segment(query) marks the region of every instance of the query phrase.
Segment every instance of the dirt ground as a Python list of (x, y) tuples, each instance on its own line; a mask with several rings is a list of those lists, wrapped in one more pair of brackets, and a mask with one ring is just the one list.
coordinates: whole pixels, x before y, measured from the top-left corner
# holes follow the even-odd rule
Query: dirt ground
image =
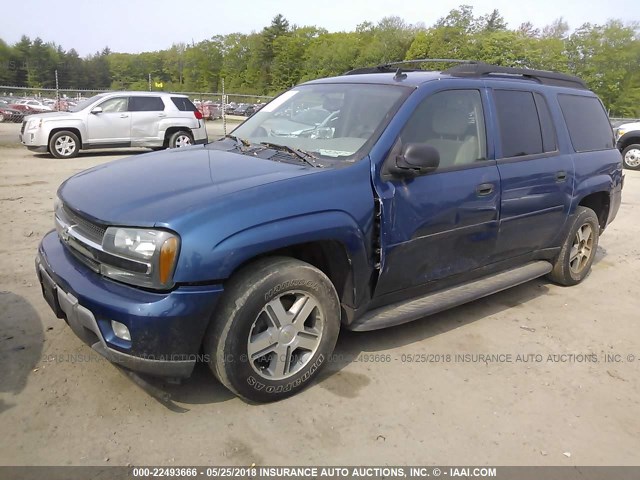
[[(18, 125), (0, 124), (0, 295), (0, 465), (305, 465), (411, 464), (566, 465), (638, 465), (640, 447), (640, 292), (640, 172), (627, 172), (622, 206), (617, 219), (603, 236), (592, 274), (580, 286), (564, 288), (540, 279), (427, 319), (378, 332), (340, 333), (336, 361), (302, 394), (273, 405), (248, 405), (225, 390), (201, 364), (184, 385), (147, 384), (109, 364), (81, 342), (61, 320), (57, 320), (41, 296), (33, 265), (39, 239), (53, 226), (52, 204), (58, 185), (72, 174), (138, 151), (81, 154), (77, 159), (63, 161), (31, 153), (17, 144)], [(487, 361), (477, 354), (498, 356)]]

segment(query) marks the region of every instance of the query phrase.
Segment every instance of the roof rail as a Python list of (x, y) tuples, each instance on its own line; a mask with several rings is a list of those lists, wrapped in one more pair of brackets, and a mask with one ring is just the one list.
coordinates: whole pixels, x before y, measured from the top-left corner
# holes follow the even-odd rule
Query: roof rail
[[(388, 73), (397, 72), (398, 68), (392, 68), (402, 65), (429, 63), (446, 63), (469, 64), (475, 64), (479, 62), (471, 60), (449, 59), (419, 59), (399, 61), (382, 64), (376, 66), (359, 68), (351, 70), (345, 73), (345, 75), (365, 74), (372, 73)], [(407, 69), (402, 69), (405, 71), (412, 71)]]
[(454, 76), (465, 77), (474, 77), (487, 76), (492, 74), (517, 75), (535, 80), (540, 83), (549, 85), (585, 89), (589, 89), (584, 81), (578, 77), (566, 74), (541, 70), (497, 66), (480, 62), (473, 63), (469, 62), (463, 65), (457, 65), (441, 72)]

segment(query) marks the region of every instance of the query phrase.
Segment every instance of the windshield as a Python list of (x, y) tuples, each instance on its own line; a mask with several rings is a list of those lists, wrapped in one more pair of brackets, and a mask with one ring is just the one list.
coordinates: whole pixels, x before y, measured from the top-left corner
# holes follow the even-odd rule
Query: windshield
[(311, 84), (297, 87), (281, 95), (265, 106), (232, 132), (233, 136), (247, 143), (254, 144), (267, 143), (288, 147), (306, 152), (318, 157), (341, 159), (350, 159), (370, 141), (376, 138), (390, 119), (400, 102), (411, 91), (405, 87), (392, 85), (348, 84)]
[(69, 111), (72, 112), (78, 112), (86, 108), (104, 96), (104, 94), (99, 94), (94, 96), (87, 99), (81, 101), (75, 106), (70, 108)]

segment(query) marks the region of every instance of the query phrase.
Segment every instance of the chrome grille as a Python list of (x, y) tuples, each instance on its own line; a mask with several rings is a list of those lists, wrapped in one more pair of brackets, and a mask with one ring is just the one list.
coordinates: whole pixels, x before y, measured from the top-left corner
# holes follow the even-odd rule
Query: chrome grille
[(101, 243), (105, 233), (106, 228), (91, 222), (72, 211), (65, 205), (61, 210), (66, 218), (68, 224), (73, 225), (77, 225), (77, 228), (83, 235), (97, 243)]

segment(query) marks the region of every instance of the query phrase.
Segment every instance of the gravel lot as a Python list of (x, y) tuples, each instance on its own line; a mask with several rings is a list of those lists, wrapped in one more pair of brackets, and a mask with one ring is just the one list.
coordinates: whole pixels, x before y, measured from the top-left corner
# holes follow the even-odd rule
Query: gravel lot
[[(352, 464), (637, 465), (640, 449), (640, 338), (638, 334), (640, 270), (640, 172), (627, 171), (623, 202), (618, 218), (603, 236), (592, 274), (583, 284), (565, 289), (541, 279), (414, 323), (378, 332), (340, 333), (337, 358), (314, 385), (301, 394), (277, 404), (249, 405), (229, 394), (201, 364), (192, 378), (182, 385), (167, 385), (155, 380), (143, 382), (101, 359), (54, 316), (42, 297), (33, 268), (38, 241), (52, 226), (52, 204), (58, 184), (76, 172), (139, 151), (90, 152), (68, 162), (33, 154), (17, 144), (18, 124), (0, 124), (0, 206), (3, 221), (0, 243), (0, 465), (219, 465)], [(472, 355), (502, 355), (497, 361), (483, 361)]]

